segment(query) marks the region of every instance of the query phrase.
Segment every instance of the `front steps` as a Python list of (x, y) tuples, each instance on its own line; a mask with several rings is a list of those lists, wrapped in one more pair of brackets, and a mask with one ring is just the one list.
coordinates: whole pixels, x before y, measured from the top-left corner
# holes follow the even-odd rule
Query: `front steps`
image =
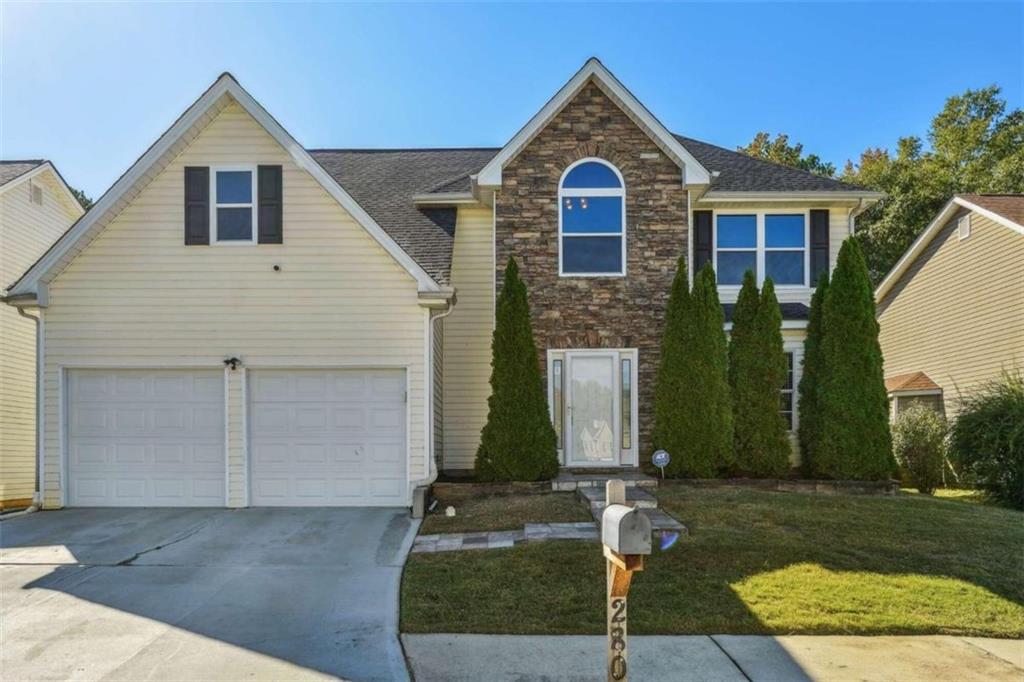
[(651, 522), (653, 531), (669, 530), (687, 533), (685, 526), (658, 507), (658, 502), (655, 494), (658, 484), (658, 479), (639, 472), (625, 472), (614, 474), (587, 474), (563, 472), (551, 482), (554, 491), (574, 491), (579, 499), (589, 506), (592, 515), (599, 524), (607, 503), (605, 483), (611, 479), (622, 479), (626, 486), (626, 504), (642, 509)]

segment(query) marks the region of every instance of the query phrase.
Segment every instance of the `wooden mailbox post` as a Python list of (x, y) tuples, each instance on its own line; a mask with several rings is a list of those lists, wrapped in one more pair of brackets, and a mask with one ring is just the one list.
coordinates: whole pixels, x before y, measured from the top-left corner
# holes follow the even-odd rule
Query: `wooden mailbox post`
[(651, 525), (647, 517), (637, 510), (626, 506), (625, 484), (620, 480), (609, 480), (606, 484), (606, 497), (607, 505), (602, 516), (602, 542), (606, 565), (607, 587), (607, 681), (612, 682), (628, 681), (627, 650), (627, 597), (633, 573), (643, 570), (644, 554), (651, 554)]

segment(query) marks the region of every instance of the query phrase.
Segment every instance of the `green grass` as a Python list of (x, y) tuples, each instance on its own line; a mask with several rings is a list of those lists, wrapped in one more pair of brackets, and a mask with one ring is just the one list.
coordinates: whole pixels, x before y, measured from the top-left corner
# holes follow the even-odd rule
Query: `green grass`
[[(822, 496), (735, 490), (711, 490), (668, 487), (659, 492), (660, 505), (688, 525), (692, 533), (668, 551), (649, 556), (646, 570), (635, 576), (630, 597), (630, 631), (637, 634), (951, 634), (1002, 637), (1024, 637), (1024, 514), (1003, 508), (911, 495), (890, 497)], [(544, 634), (597, 634), (605, 630), (604, 567), (598, 544), (577, 542), (552, 542), (517, 546), (511, 549), (411, 555), (403, 576), (402, 629), (406, 632), (462, 632)]]
[[(420, 530), (420, 534), (448, 533), (482, 531), (517, 530), (530, 523), (592, 521), (593, 519), (583, 504), (578, 501), (574, 493), (549, 493), (545, 494), (498, 495), (465, 499), (440, 499), (435, 511), (426, 516)], [(446, 517), (444, 513), (449, 504), (456, 508), (456, 517)]]

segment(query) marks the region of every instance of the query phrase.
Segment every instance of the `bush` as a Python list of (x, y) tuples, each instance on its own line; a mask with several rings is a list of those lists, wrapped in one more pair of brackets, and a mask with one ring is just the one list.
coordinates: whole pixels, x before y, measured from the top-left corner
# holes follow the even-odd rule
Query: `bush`
[(821, 345), (823, 331), (822, 326), (822, 310), (829, 283), (828, 272), (823, 272), (819, 277), (810, 304), (809, 318), (805, 336), (801, 379), (799, 383), (798, 413), (799, 417), (798, 433), (801, 457), (801, 469), (805, 475), (811, 475), (815, 468), (814, 462), (819, 440), (819, 378), (822, 372)]
[(707, 264), (695, 277), (692, 292), (687, 292), (687, 279), (684, 260), (680, 259), (668, 307), (656, 396), (654, 445), (669, 452), (672, 458), (666, 472), (669, 476), (706, 478), (714, 476), (730, 467), (733, 457), (733, 431), (732, 410), (726, 371), (726, 344), (723, 312), (719, 301), (714, 270)]
[(817, 444), (811, 462), (813, 475), (836, 479), (881, 480), (889, 478), (896, 470), (892, 449), (887, 396), (884, 383), (874, 297), (865, 261), (858, 242), (849, 237), (842, 245), (823, 305), (821, 352), (821, 373), (818, 380)]
[(1007, 373), (999, 380), (986, 385), (980, 392), (965, 401), (952, 427), (951, 450), (952, 458), (960, 473), (992, 497), (1017, 509), (1024, 510), (1024, 377), (1018, 370)]
[(510, 257), (504, 275), (503, 285), (496, 302), (496, 318), (492, 344), (491, 395), (488, 400), (488, 419), (482, 431), (475, 464), (475, 472), (478, 479), (486, 481), (531, 481), (552, 478), (558, 472), (557, 439), (551, 422), (530, 320), (526, 286), (519, 277), (517, 263)]
[(932, 408), (922, 405), (913, 405), (899, 412), (892, 431), (894, 455), (909, 483), (921, 493), (930, 494), (943, 483), (942, 476), (946, 458), (946, 449), (947, 426), (945, 419)]
[(766, 280), (759, 296), (753, 272), (748, 269), (734, 311), (732, 332), (730, 336), (728, 373), (732, 394), (737, 472), (756, 477), (780, 477), (788, 471), (790, 448), (784, 421), (779, 411), (780, 393), (788, 372), (781, 332), (781, 313), (771, 279)]

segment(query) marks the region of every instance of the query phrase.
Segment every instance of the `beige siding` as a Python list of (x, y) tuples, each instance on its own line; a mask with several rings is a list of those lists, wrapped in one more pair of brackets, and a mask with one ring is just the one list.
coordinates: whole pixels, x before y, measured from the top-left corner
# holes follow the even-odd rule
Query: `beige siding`
[[(752, 212), (750, 213), (766, 212), (770, 213), (803, 212), (813, 209), (829, 209), (830, 236), (829, 255), (830, 272), (835, 266), (839, 250), (843, 242), (849, 235), (849, 222), (850, 206), (817, 202), (787, 203), (777, 203), (743, 206), (735, 204), (704, 202), (694, 208), (698, 210), (709, 209), (727, 211), (731, 213)], [(809, 304), (813, 289), (801, 287), (777, 287), (776, 294), (779, 301)], [(720, 290), (720, 298), (723, 303), (734, 303), (738, 294), (738, 287), (731, 287)]]
[[(35, 468), (36, 356), (35, 323), (19, 315), (17, 308), (0, 304), (0, 433), (0, 508), (5, 502), (30, 499), (35, 491)], [(0, 194), (0, 290), (11, 284), (30, 266), (35, 262), (81, 213), (78, 207), (70, 203), (56, 177), (48, 170), (29, 180), (15, 181)], [(30, 201), (30, 183), (43, 188), (43, 202), (41, 206)]]
[[(416, 281), (310, 176), (236, 103), (222, 110), (51, 284), (46, 320), (45, 395), (46, 505), (61, 504), (61, 368), (87, 366), (220, 367), (226, 357), (239, 356), (249, 370), (265, 367), (408, 367), (410, 478), (415, 481), (426, 477), (425, 312), (418, 304)], [(184, 165), (281, 164), (284, 168), (284, 245), (183, 246), (183, 169)], [(242, 375), (235, 371), (228, 376), (228, 440), (230, 505), (244, 505), (245, 482)]]
[(457, 221), (451, 279), (457, 293), (457, 304), (450, 316), (445, 319), (444, 368), (444, 470), (473, 469), (479, 437), (487, 415), (487, 400), (490, 394), (491, 337), (494, 317), (493, 216), (490, 209), (460, 208)]
[(984, 382), (998, 377), (1003, 368), (1024, 365), (1024, 236), (977, 214), (972, 214), (971, 236), (959, 241), (956, 229), (957, 215), (944, 227), (879, 304), (880, 337), (887, 377), (913, 371), (923, 371), (943, 389), (947, 415), (952, 416), (959, 410), (959, 396), (968, 396)]

